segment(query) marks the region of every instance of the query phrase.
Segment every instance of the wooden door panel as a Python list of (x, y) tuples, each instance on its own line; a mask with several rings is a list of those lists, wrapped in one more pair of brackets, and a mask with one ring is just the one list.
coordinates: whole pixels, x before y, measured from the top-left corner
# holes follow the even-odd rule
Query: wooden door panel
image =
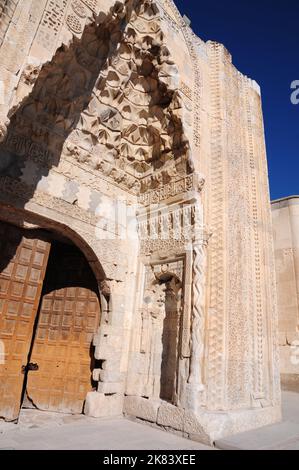
[(28, 372), (27, 393), (34, 404), (40, 409), (70, 413), (81, 413), (87, 392), (92, 389), (91, 380), (91, 345), (93, 336), (99, 323), (100, 311), (96, 281), (85, 258), (76, 247), (57, 243), (53, 244), (44, 286), (37, 330), (32, 355), (30, 361), (39, 365), (38, 371)]
[(26, 365), (32, 337), (35, 318), (38, 308), (42, 286), (50, 249), (50, 243), (41, 239), (35, 238), (31, 232), (0, 222), (0, 339), (4, 347), (5, 356), (3, 365), (0, 362), (0, 417), (10, 420), (18, 418), (24, 376), (21, 371), (22, 365)]

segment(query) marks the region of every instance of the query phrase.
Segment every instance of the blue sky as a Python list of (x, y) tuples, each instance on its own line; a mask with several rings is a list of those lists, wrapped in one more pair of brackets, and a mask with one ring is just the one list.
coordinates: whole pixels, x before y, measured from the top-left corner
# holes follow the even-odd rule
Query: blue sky
[(193, 31), (203, 40), (214, 40), (224, 44), (233, 56), (233, 62), (241, 72), (256, 80), (261, 85), (264, 116), (271, 195), (272, 199), (299, 194), (299, 104), (296, 106), (291, 103), (291, 83), (295, 80), (299, 80), (299, 0), (214, 0), (210, 2), (198, 0), (174, 0), (182, 15), (185, 14), (191, 19)]

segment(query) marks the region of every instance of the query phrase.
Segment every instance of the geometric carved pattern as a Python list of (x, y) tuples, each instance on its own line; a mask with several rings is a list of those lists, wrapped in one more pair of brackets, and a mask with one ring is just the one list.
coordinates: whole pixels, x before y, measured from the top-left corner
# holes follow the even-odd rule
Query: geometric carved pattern
[(64, 11), (67, 4), (67, 0), (50, 0), (47, 5), (47, 9), (46, 9), (42, 23), (45, 27), (46, 26), (54, 31), (56, 35), (58, 34), (60, 25), (62, 21), (64, 15)]
[[(177, 173), (184, 177), (190, 171), (189, 146), (182, 124), (182, 101), (177, 89), (176, 79), (177, 69), (164, 42), (158, 10), (152, 2), (140, 2), (133, 10), (119, 7), (110, 12), (103, 24), (90, 24), (85, 27), (81, 39), (75, 38), (68, 48), (63, 46), (57, 51), (52, 61), (43, 66), (32, 91), (12, 118), (10, 130), (26, 139), (30, 138), (36, 146), (35, 152), (42, 153), (41, 144), (48, 148), (48, 155), (52, 164), (59, 161), (62, 154), (94, 169), (131, 189), (143, 192), (165, 186)], [(54, 2), (50, 2), (42, 23), (44, 29), (56, 38), (67, 2), (58, 2), (53, 15)], [(69, 14), (65, 21), (75, 33), (81, 32), (81, 21), (73, 14)]]
[(251, 175), (251, 185), (252, 211), (251, 215), (253, 225), (254, 247), (254, 261), (255, 293), (256, 304), (255, 308), (256, 312), (255, 324), (256, 332), (256, 349), (255, 354), (256, 362), (254, 384), (256, 397), (260, 398), (264, 397), (263, 363), (264, 347), (263, 320), (262, 290), (261, 279), (261, 258), (259, 234), (260, 229), (259, 226), (258, 210), (257, 191), (258, 191), (256, 174), (257, 174), (254, 151), (252, 112), (248, 95), (246, 101), (247, 109), (249, 148), (249, 154)]
[(204, 342), (205, 314), (205, 282), (206, 248), (203, 243), (195, 243), (193, 247), (193, 276), (192, 285), (193, 289), (192, 308), (192, 321), (191, 344), (191, 354), (190, 373), (188, 381), (196, 386), (198, 391), (203, 391), (203, 382), (202, 368), (203, 364)]
[[(192, 99), (194, 103), (201, 103), (202, 86), (201, 75), (201, 64), (199, 60), (198, 54), (195, 47), (195, 41), (194, 43), (195, 36), (191, 29), (184, 24), (182, 27), (182, 31), (186, 42), (193, 65), (194, 76), (193, 87)], [(193, 112), (193, 140), (194, 146), (199, 149), (200, 145), (200, 139), (201, 135), (200, 128), (200, 106), (196, 106)], [(182, 90), (186, 95), (186, 85)], [(191, 93), (187, 93), (188, 98)]]
[[(83, 112), (75, 130), (69, 138), (75, 144), (66, 147), (79, 161), (84, 161), (105, 172), (114, 166), (125, 169), (131, 179), (133, 175), (144, 179), (141, 184), (141, 192), (150, 184), (163, 186), (168, 176), (159, 172), (164, 181), (153, 180), (150, 176), (153, 168), (170, 167), (172, 172), (176, 170), (174, 159), (187, 154), (187, 144), (183, 134), (180, 118), (181, 105), (177, 92), (172, 88), (173, 75), (177, 72), (163, 41), (163, 36), (159, 24), (158, 10), (150, 2), (140, 2), (139, 7), (129, 20), (123, 33), (115, 34), (118, 25), (106, 23), (106, 35), (100, 34), (93, 25), (86, 28), (82, 40), (82, 52), (80, 52), (80, 61), (85, 60), (89, 69), (90, 56), (95, 55), (102, 61), (96, 86), (93, 90), (91, 99), (87, 107)], [(110, 50), (116, 49), (117, 40), (117, 53), (110, 59)], [(93, 59), (93, 66), (97, 62)], [(83, 46), (86, 50), (83, 54)]]
[(209, 341), (208, 345), (209, 351), (208, 374), (209, 392), (208, 394), (209, 406), (217, 408), (222, 402), (222, 396), (223, 390), (222, 383), (223, 351), (222, 347), (223, 343), (224, 327), (224, 270), (224, 241), (223, 226), (224, 208), (223, 195), (224, 189), (222, 152), (221, 141), (222, 137), (221, 124), (221, 110), (219, 106), (220, 100), (220, 86), (219, 79), (221, 62), (218, 45), (214, 44), (212, 49), (211, 66), (212, 71), (211, 76), (211, 92), (213, 96), (213, 119), (211, 135), (211, 150), (212, 154), (211, 163), (211, 178), (210, 183), (213, 190), (211, 191), (210, 224), (213, 235), (210, 242), (210, 255), (209, 259), (211, 275), (210, 298), (209, 331)]
[[(209, 117), (202, 146), (207, 146), (201, 165), (208, 175), (207, 213), (213, 236), (208, 252), (208, 300), (205, 295), (204, 246), (194, 243), (184, 268), (188, 289), (184, 290), (184, 302), (188, 305), (182, 316), (182, 358), (188, 358), (183, 377), (198, 385), (207, 384), (207, 408), (221, 410), (229, 406), (246, 406), (251, 398), (262, 399), (269, 382), (265, 364), (270, 362), (270, 346), (266, 344), (268, 327), (266, 289), (275, 289), (269, 270), (274, 271), (271, 255), (271, 236), (262, 231), (269, 218), (265, 215), (266, 187), (262, 188), (262, 163), (257, 142), (263, 142), (262, 132), (257, 135), (257, 124), (262, 122), (262, 116), (254, 115), (260, 98), (251, 96), (251, 84), (246, 88), (239, 86), (242, 79), (229, 65), (230, 59), (219, 44), (211, 43), (206, 46), (206, 54), (200, 54), (198, 41), (175, 9), (172, 1), (128, 0), (123, 8), (117, 1), (102, 23), (102, 16), (84, 29), (82, 40), (76, 37), (70, 45), (59, 48), (52, 62), (43, 67), (37, 84), (17, 115), (12, 117), (12, 125), (5, 146), (33, 163), (51, 167), (55, 162), (59, 172), (67, 168), (66, 162), (91, 173), (113, 179), (115, 186), (124, 186), (139, 195), (141, 204), (157, 203), (175, 196), (171, 211), (152, 214), (139, 222), (141, 253), (157, 259), (174, 259), (194, 242), (194, 224), (185, 225), (193, 209), (190, 200), (174, 209), (178, 195), (193, 187), (188, 164), (189, 144), (185, 137), (182, 119), (182, 102), (186, 108), (186, 123), (192, 128), (191, 112), (193, 119), (193, 142), (197, 154), (201, 144), (201, 110), (207, 105)], [(81, 411), (84, 398), (90, 386), (90, 374), (83, 376), (77, 366), (81, 364), (74, 338), (80, 341), (85, 334), (80, 306), (84, 305), (91, 327), (87, 334), (85, 372), (88, 364), (87, 347), (98, 320), (94, 314), (99, 303), (93, 289), (80, 286), (55, 286), (48, 282), (44, 293), (33, 357), (40, 365), (40, 371), (29, 376), (28, 394), (38, 406), (48, 409), (74, 412)], [(161, 19), (156, 3), (166, 8), (174, 31), (180, 30), (189, 49), (193, 71), (193, 85), (189, 88), (182, 80), (180, 89), (188, 99), (183, 100), (177, 89), (177, 66), (172, 61), (161, 27)], [(41, 25), (56, 38), (64, 21), (74, 33), (82, 32), (89, 7), (95, 10), (99, 2), (94, 0), (47, 1), (51, 11)], [(166, 328), (167, 346), (175, 343), (176, 311), (169, 309), (173, 317)], [(36, 192), (34, 197), (43, 207), (56, 204), (55, 197), (46, 201), (45, 193)], [(29, 254), (23, 249), (18, 275), (24, 277)], [(83, 219), (84, 210), (75, 205), (66, 211), (68, 215)], [(64, 213), (67, 206), (57, 198), (57, 212)], [(209, 89), (202, 105), (201, 87), (205, 82)], [(11, 301), (7, 311), (12, 315), (17, 306)], [(208, 352), (204, 354), (204, 327), (206, 331)], [(27, 82), (36, 75), (30, 68), (27, 72)], [(144, 322), (143, 328), (144, 338), (151, 337)], [(210, 308), (205, 323), (205, 299)], [(13, 294), (17, 297), (19, 285), (15, 282)], [(206, 370), (199, 369), (204, 355)], [(165, 382), (172, 381), (173, 377), (165, 374)], [(1, 184), (7, 189), (9, 176)], [(148, 350), (141, 340), (143, 354)], [(86, 235), (92, 243), (93, 237), (90, 232)], [(62, 166), (58, 165), (60, 158), (65, 158)], [(93, 215), (87, 223), (97, 220)], [(171, 400), (171, 394), (167, 392), (166, 399)]]
[(82, 32), (83, 28), (80, 21), (79, 20), (75, 15), (68, 15), (66, 21), (66, 22), (69, 27), (74, 33), (78, 34)]
[(82, 4), (80, 0), (73, 0), (71, 4), (71, 6), (73, 10), (79, 17), (84, 18), (86, 17), (86, 12), (85, 8)]
[(55, 46), (55, 41), (61, 28), (65, 12), (69, 0), (49, 0), (46, 6), (44, 14), (37, 34), (38, 39), (38, 43), (44, 47), (49, 50), (53, 50)]
[(84, 4), (85, 3), (92, 11), (95, 11), (97, 4), (97, 0), (82, 0)]
[(12, 19), (17, 5), (17, 0), (2, 0), (0, 6), (0, 46), (1, 46), (7, 30)]
[[(264, 136), (262, 107), (259, 102), (257, 114), (257, 121), (260, 126), (260, 135), (258, 148), (262, 184), (261, 190), (263, 197), (268, 199), (262, 206), (262, 216), (263, 223), (269, 227), (269, 230), (264, 231), (265, 255), (266, 257), (264, 278), (269, 279), (268, 288), (268, 292), (269, 312), (272, 312), (270, 319), (273, 337), (273, 341), (268, 343), (268, 356), (272, 364), (271, 373), (268, 381), (264, 380), (263, 383), (265, 394), (269, 393), (269, 382), (274, 384), (272, 395), (270, 394), (273, 403), (280, 403), (280, 395), (279, 391), (280, 387), (279, 360), (278, 335), (278, 330), (277, 326), (278, 322), (277, 300), (274, 258), (273, 253), (273, 246), (271, 216), (271, 211), (269, 201), (269, 181), (268, 174), (266, 150)], [(267, 351), (263, 350), (264, 360)]]
[(41, 239), (32, 238), (29, 232), (0, 222), (0, 251), (1, 255), (0, 276), (0, 340), (4, 342), (5, 354), (5, 363), (0, 365), (0, 416), (12, 421), (18, 417), (24, 376), (21, 373), (21, 367), (26, 364), (31, 341), (35, 316), (37, 311), (50, 247), (49, 243)]
[[(250, 203), (251, 192), (249, 179), (244, 173), (243, 168), (249, 165), (248, 151), (245, 144), (246, 134), (242, 121), (246, 119), (245, 91), (238, 100), (228, 99), (225, 106), (234, 123), (234, 132), (231, 131), (232, 127), (231, 122), (227, 126), (228, 131), (226, 169), (228, 176), (226, 183), (228, 197), (227, 208), (227, 214), (229, 222), (229, 237), (227, 241), (227, 262), (229, 271), (230, 285), (226, 295), (227, 315), (227, 329), (230, 333), (227, 339), (226, 348), (228, 377), (227, 382), (226, 405), (231, 408), (251, 406), (252, 386), (251, 364), (252, 352), (252, 339), (254, 335), (251, 330), (254, 316), (254, 303), (251, 299), (255, 297), (254, 280), (254, 274), (251, 268), (251, 228), (247, 227), (251, 208)], [(232, 75), (231, 79), (226, 89), (229, 96), (233, 95), (235, 89), (239, 89), (243, 84), (236, 73)], [(244, 196), (240, 197), (240, 193), (235, 188), (244, 188)], [(241, 262), (235, 263), (232, 259), (237, 259)], [(242, 230), (242, 237), (240, 237), (240, 230)], [(238, 151), (238, 158), (235, 157)]]

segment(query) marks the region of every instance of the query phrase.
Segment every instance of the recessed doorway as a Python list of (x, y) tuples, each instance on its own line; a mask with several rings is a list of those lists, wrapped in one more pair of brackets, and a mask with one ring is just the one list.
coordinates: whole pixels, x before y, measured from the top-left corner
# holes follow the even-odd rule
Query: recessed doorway
[(1, 222), (0, 227), (0, 337), (4, 352), (4, 359), (0, 365), (0, 417), (8, 421), (17, 420), (21, 405), (30, 406), (38, 409), (68, 413), (81, 413), (87, 392), (93, 389), (92, 370), (94, 365), (92, 339), (100, 321), (100, 305), (97, 281), (83, 253), (71, 242), (44, 231), (23, 229)]

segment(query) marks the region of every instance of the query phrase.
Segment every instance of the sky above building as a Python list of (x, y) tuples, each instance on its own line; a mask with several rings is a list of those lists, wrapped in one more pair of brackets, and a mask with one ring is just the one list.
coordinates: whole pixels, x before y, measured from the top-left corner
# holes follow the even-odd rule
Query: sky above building
[(223, 43), (232, 55), (234, 65), (244, 74), (257, 81), (262, 88), (262, 95), (269, 173), (271, 197), (273, 199), (299, 194), (299, 103), (296, 105), (291, 103), (291, 83), (299, 79), (299, 0), (213, 0), (213, 2), (203, 2), (199, 0), (174, 0), (177, 6), (182, 14), (186, 14), (191, 21), (191, 27), (198, 36), (205, 41), (212, 40)]

